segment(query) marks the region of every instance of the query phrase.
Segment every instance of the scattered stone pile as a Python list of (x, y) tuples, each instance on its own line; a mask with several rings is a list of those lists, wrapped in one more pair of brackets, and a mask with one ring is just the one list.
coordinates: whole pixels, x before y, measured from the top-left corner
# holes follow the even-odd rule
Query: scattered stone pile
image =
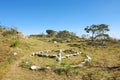
[[(52, 58), (56, 58), (56, 61), (61, 64), (62, 60), (62, 59), (66, 58), (70, 58), (75, 56), (79, 56), (82, 52), (79, 52), (71, 50), (55, 50), (57, 51), (53, 50), (47, 50), (47, 51), (33, 52), (30, 56), (30, 57), (34, 56), (45, 57)], [(85, 57), (84, 61), (77, 65), (71, 65), (71, 67), (83, 67), (84, 66), (86, 62), (90, 62), (91, 61), (91, 57), (87, 55), (85, 55), (86, 59)], [(40, 68), (42, 67), (33, 65), (29, 68), (32, 70), (37, 70), (42, 69)], [(55, 55), (51, 55), (47, 54), (50, 52), (57, 52), (57, 54)], [(62, 56), (63, 51), (64, 53), (68, 52), (70, 52), (72, 53), (64, 56)]]
[[(52, 51), (48, 50), (46, 51), (34, 52), (30, 55), (30, 57), (34, 56), (45, 57), (54, 58), (58, 58), (56, 57), (60, 55), (58, 54), (66, 51), (67, 50), (55, 50), (57, 51), (53, 50), (55, 51), (51, 50)], [(63, 56), (59, 56), (62, 58), (68, 58), (80, 55), (81, 53), (82, 52), (78, 52), (70, 50), (70, 51), (74, 53), (67, 55)], [(58, 52), (57, 55), (51, 55), (47, 54), (50, 52)]]
[(63, 56), (62, 58), (68, 58), (80, 55), (81, 53), (82, 52), (79, 52), (75, 53)]
[(35, 56), (43, 57), (56, 58), (57, 56), (56, 55), (52, 55), (46, 54), (49, 52), (45, 53), (42, 51), (40, 52), (33, 52), (30, 56), (30, 57)]

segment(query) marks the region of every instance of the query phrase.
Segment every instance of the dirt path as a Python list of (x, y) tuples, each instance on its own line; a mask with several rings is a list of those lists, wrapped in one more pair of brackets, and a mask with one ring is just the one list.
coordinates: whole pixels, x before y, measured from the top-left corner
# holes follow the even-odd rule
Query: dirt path
[(29, 56), (27, 55), (24, 56), (10, 65), (10, 67), (8, 71), (9, 72), (5, 74), (7, 75), (3, 76), (2, 80), (20, 80), (15, 78), (17, 77), (15, 76), (19, 76), (21, 75), (17, 73), (20, 72), (22, 70), (19, 66), (19, 64), (22, 60), (27, 58)]

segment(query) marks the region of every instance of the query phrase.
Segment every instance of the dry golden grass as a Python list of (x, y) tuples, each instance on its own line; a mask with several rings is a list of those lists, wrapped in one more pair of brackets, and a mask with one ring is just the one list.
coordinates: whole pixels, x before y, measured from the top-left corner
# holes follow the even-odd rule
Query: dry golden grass
[[(110, 70), (106, 68), (120, 65), (120, 45), (118, 44), (114, 44), (110, 43), (106, 48), (96, 48), (91, 46), (85, 45), (86, 44), (82, 42), (66, 43), (57, 43), (55, 44), (51, 42), (43, 41), (36, 39), (31, 39), (33, 38), (26, 39), (20, 38), (19, 41), (19, 46), (18, 44), (17, 48), (11, 48), (9, 47), (12, 41), (11, 39), (7, 39), (2, 41), (0, 45), (0, 60), (1, 60), (5, 61), (2, 63), (1, 61), (0, 66), (0, 80), (3, 76), (3, 79), (2, 80), (40, 80), (91, 80), (101, 80), (99, 79), (106, 80), (119, 80), (120, 78), (120, 70), (118, 69), (112, 69)], [(83, 52), (91, 57), (92, 59), (91, 63), (87, 66), (85, 66), (81, 68), (72, 69), (68, 67), (66, 68), (68, 71), (68, 73), (61, 72), (63, 73), (59, 74), (51, 70), (39, 71), (32, 71), (28, 69), (20, 67), (21, 62), (27, 59), (33, 63), (34, 64), (40, 66), (57, 66), (57, 62), (53, 59), (38, 57), (37, 56), (35, 57), (29, 58), (29, 55), (33, 52), (43, 51), (50, 50), (57, 50), (60, 49), (72, 49)], [(76, 56), (71, 58), (65, 59), (63, 59), (63, 63), (68, 64), (66, 65), (73, 64), (77, 64), (81, 62), (84, 58), (84, 57), (80, 55), (81, 56)], [(8, 62), (5, 58), (7, 58), (12, 51), (16, 51), (18, 54), (14, 60), (9, 64)], [(76, 46), (71, 46), (68, 44), (77, 44), (77, 48)], [(54, 53), (49, 53), (52, 54), (56, 54)], [(4, 47), (4, 48), (2, 47), (3, 45)], [(6, 54), (7, 53), (9, 54)], [(65, 56), (65, 53), (64, 54)]]

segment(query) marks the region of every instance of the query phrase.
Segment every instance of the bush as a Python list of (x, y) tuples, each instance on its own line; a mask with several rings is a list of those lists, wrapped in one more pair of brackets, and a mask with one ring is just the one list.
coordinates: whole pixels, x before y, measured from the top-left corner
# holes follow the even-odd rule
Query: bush
[(19, 42), (17, 41), (14, 42), (9, 46), (14, 48), (17, 47)]
[(9, 55), (7, 58), (7, 60), (9, 63), (13, 63), (11, 62), (16, 59), (15, 58), (13, 55)]
[(60, 64), (64, 67), (67, 65), (69, 65), (65, 62), (63, 62)]
[(13, 56), (8, 56), (7, 59), (7, 60), (10, 64), (13, 60)]
[(89, 60), (88, 62), (87, 60), (85, 63), (85, 66), (89, 66), (90, 64)]

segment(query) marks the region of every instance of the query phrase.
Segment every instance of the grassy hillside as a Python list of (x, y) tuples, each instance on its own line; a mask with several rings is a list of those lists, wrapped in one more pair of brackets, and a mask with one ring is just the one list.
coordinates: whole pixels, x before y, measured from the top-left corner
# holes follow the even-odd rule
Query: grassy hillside
[[(78, 40), (79, 41), (60, 43), (55, 43), (47, 41), (50, 39), (46, 38), (22, 38), (24, 37), (16, 38), (7, 37), (3, 37), (1, 38), (0, 39), (0, 80), (24, 80), (120, 80), (120, 41), (109, 41), (106, 46), (92, 46), (87, 44), (87, 42)], [(91, 62), (87, 63), (82, 67), (77, 67), (73, 68), (69, 66), (72, 65), (76, 65), (82, 62), (84, 58), (84, 56), (83, 55), (77, 56), (70, 58), (62, 59), (62, 64), (60, 65), (57, 63), (55, 59), (52, 59), (35, 56), (30, 58), (29, 55), (31, 55), (31, 53), (36, 52), (50, 50), (57, 50), (59, 49), (63, 49), (79, 51), (85, 54), (85, 55), (89, 55), (92, 59)], [(33, 66), (33, 64), (36, 65), (43, 67), (50, 66), (51, 68), (50, 70), (46, 69), (38, 70), (33, 71), (29, 69), (30, 68), (23, 63), (26, 61), (26, 60), (30, 62)], [(17, 56), (13, 56), (14, 51), (15, 52), (17, 53)], [(66, 55), (70, 53), (68, 52), (67, 54), (67, 52), (62, 55)], [(48, 53), (51, 54), (57, 54), (55, 53)]]

